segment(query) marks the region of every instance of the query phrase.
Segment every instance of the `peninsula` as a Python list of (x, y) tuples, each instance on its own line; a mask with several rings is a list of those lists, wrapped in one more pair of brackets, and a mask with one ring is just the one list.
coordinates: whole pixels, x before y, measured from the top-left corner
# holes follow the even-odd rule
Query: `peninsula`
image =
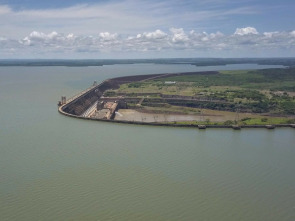
[(284, 126), (295, 127), (295, 68), (289, 68), (254, 70), (228, 71), (209, 71), (205, 72), (171, 73), (129, 76), (109, 79), (99, 84), (94, 82), (93, 86), (70, 99), (63, 97), (59, 104), (59, 112), (67, 116), (83, 119), (123, 123), (166, 126), (197, 127), (201, 129), (212, 127), (230, 128), (239, 129), (243, 127), (262, 127), (270, 129)]

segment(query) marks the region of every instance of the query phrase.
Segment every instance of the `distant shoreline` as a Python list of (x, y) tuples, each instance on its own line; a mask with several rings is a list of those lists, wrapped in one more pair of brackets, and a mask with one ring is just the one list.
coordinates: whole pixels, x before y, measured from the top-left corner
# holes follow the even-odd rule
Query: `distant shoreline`
[(295, 66), (295, 58), (174, 58), (168, 59), (163, 58), (159, 59), (75, 59), (77, 60), (71, 59), (0, 59), (0, 66), (26, 66), (31, 67), (54, 66), (77, 67), (86, 67), (110, 65), (137, 64), (184, 64), (204, 67), (205, 66), (220, 66), (238, 64), (246, 64), (269, 65), (280, 65), (288, 67)]

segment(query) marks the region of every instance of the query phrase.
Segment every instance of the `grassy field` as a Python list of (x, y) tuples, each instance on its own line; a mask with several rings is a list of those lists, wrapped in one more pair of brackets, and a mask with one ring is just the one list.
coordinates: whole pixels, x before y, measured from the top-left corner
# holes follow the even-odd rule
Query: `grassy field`
[(255, 89), (253, 88), (260, 89), (262, 84), (263, 85), (268, 87), (264, 89), (274, 90), (295, 91), (295, 68), (288, 68), (284, 69), (271, 69), (257, 70), (225, 71), (221, 71), (220, 74), (212, 75), (192, 75), (174, 76), (155, 80), (158, 81), (165, 81), (188, 82), (194, 82), (196, 86), (204, 87), (219, 86), (237, 86), (242, 88)]
[(265, 122), (261, 121), (261, 118), (253, 118), (255, 119), (251, 119), (245, 122), (246, 121), (233, 121), (229, 120), (222, 122), (204, 121), (183, 121), (173, 122), (169, 122), (167, 123), (173, 124), (177, 124), (196, 125), (224, 125), (228, 126), (235, 125), (241, 125), (239, 126), (246, 125), (270, 125), (277, 124), (275, 125), (284, 124), (293, 124), (294, 122), (294, 120), (283, 118), (274, 119), (268, 122)]
[[(224, 71), (214, 74), (193, 74), (173, 76), (146, 81), (136, 82), (121, 85), (119, 89), (107, 92), (115, 95), (118, 93), (125, 93), (136, 96), (137, 93), (158, 93), (166, 95), (172, 95), (191, 96), (215, 100), (222, 100), (234, 104), (232, 111), (236, 111), (237, 108), (243, 112), (260, 113), (265, 113), (281, 115), (295, 115), (295, 68), (287, 68), (285, 69), (246, 70), (234, 71)], [(219, 106), (210, 105), (209, 108), (221, 110)], [(169, 80), (176, 83), (167, 83)], [(149, 95), (156, 97), (157, 95)]]
[(166, 105), (161, 107), (157, 107), (143, 106), (140, 108), (139, 107), (139, 111), (145, 112), (149, 112), (165, 114), (173, 113), (174, 114), (200, 114), (201, 112), (201, 110), (197, 108), (193, 108), (187, 107), (178, 106), (168, 105), (168, 104)]
[(188, 121), (176, 122), (178, 123), (189, 124), (194, 123), (194, 124), (217, 125), (231, 125), (235, 124), (244, 125), (257, 125), (280, 124), (288, 124), (295, 123), (295, 119), (288, 117), (265, 116), (260, 114), (246, 113), (240, 113), (238, 114), (234, 112), (226, 111), (221, 111), (206, 109), (193, 108), (176, 106), (171, 105), (167, 105), (162, 107), (153, 107), (143, 106), (137, 110), (141, 112), (147, 113), (162, 114), (185, 114), (194, 115), (198, 116), (197, 121)]

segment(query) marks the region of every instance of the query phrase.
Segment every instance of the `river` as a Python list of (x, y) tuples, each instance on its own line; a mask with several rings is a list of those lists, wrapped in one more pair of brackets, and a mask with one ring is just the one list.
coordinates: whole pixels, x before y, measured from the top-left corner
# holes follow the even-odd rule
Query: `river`
[(208, 129), (203, 131), (196, 129), (113, 124), (80, 120), (66, 117), (57, 112), (57, 103), (61, 95), (71, 96), (90, 86), (94, 80), (99, 82), (108, 78), (128, 75), (209, 70), (265, 68), (270, 66), (244, 65), (234, 65), (210, 67), (198, 67), (190, 65), (169, 65), (136, 64), (132, 65), (114, 65), (98, 67), (0, 67), (0, 220), (148, 220), (185, 220), (266, 221), (295, 221), (295, 130), (290, 128), (278, 128), (274, 130), (258, 129), (244, 129), (237, 131), (230, 129)]

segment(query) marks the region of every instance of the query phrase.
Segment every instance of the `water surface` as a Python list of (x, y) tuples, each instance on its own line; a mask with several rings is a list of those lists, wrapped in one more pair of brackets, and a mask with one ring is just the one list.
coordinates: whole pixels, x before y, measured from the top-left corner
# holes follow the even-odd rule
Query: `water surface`
[(0, 67), (0, 220), (224, 220), (228, 221), (245, 220), (295, 220), (295, 179), (294, 175), (295, 161), (295, 130), (287, 128), (271, 130), (261, 129), (243, 129), (239, 132), (228, 129), (209, 129), (205, 131), (194, 129), (125, 125), (86, 121), (69, 118), (58, 114), (56, 104), (61, 95), (71, 96), (88, 87), (94, 80), (101, 81), (107, 78), (127, 75), (205, 70), (236, 69), (250, 69), (258, 66), (253, 65), (210, 67), (197, 67), (190, 65), (161, 65), (138, 64), (134, 65), (117, 65), (98, 67)]

